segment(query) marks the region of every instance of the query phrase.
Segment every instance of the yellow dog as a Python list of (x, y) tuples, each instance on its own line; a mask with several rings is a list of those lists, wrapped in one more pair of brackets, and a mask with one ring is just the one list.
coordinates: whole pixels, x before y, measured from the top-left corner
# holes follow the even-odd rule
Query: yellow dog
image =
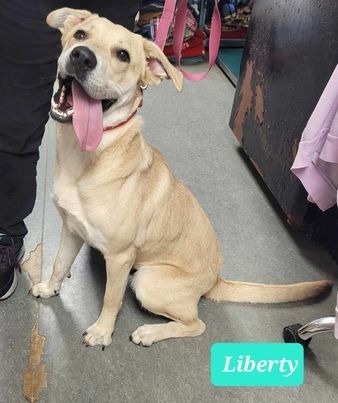
[(48, 25), (61, 30), (63, 47), (58, 66), (60, 88), (53, 98), (51, 115), (60, 122), (57, 129), (57, 156), (54, 189), (54, 199), (63, 221), (61, 241), (50, 280), (36, 285), (32, 289), (32, 295), (46, 298), (58, 294), (62, 282), (84, 242), (100, 250), (106, 261), (107, 280), (102, 311), (97, 321), (85, 332), (85, 344), (106, 346), (111, 343), (116, 318), (121, 306), (130, 271), (133, 266), (137, 271), (131, 283), (137, 298), (147, 310), (170, 319), (169, 323), (140, 326), (131, 336), (133, 342), (147, 346), (162, 339), (197, 336), (204, 332), (206, 326), (198, 317), (198, 302), (202, 296), (216, 300), (259, 302), (268, 303), (295, 301), (315, 296), (329, 288), (329, 281), (321, 281), (288, 285), (268, 285), (225, 281), (218, 276), (222, 263), (219, 241), (210, 222), (195, 198), (172, 174), (160, 153), (147, 143), (140, 132), (142, 121), (135, 113), (142, 99), (142, 86), (159, 84), (163, 78), (170, 78), (179, 92), (183, 81), (181, 73), (170, 64), (160, 49), (153, 43), (105, 19), (86, 11), (64, 8), (52, 12), (47, 19)]

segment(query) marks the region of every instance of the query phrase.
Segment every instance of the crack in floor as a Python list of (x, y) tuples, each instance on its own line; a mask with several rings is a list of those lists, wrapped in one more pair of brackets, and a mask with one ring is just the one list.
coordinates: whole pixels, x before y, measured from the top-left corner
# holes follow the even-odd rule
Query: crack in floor
[[(32, 328), (30, 350), (28, 360), (28, 365), (24, 373), (23, 380), (23, 393), (26, 400), (32, 403), (38, 401), (43, 388), (47, 388), (47, 373), (42, 358), (44, 352), (44, 348), (46, 337), (39, 334), (39, 325), (38, 321), (39, 313), (39, 305), (38, 303), (37, 312), (37, 320)], [(42, 242), (40, 242), (29, 252), (28, 256), (21, 264), (21, 270), (27, 274), (33, 286), (41, 281), (42, 259)]]
[(42, 360), (42, 356), (44, 351), (45, 337), (39, 334), (39, 326), (37, 321), (32, 329), (31, 344), (28, 366), (24, 374), (23, 391), (25, 397), (30, 403), (36, 402), (39, 398), (42, 389), (47, 387), (47, 374), (45, 369), (45, 365)]
[(36, 284), (41, 281), (41, 273), (42, 251), (42, 244), (40, 243), (36, 245), (36, 247), (32, 250), (31, 250), (28, 256), (23, 262), (21, 266), (22, 271), (27, 273), (32, 283), (32, 286)]

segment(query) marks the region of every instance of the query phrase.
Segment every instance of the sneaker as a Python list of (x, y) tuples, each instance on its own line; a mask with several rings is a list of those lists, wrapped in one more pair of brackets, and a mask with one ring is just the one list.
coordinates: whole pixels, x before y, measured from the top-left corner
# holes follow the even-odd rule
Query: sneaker
[(24, 254), (24, 250), (23, 241), (20, 237), (16, 239), (4, 234), (0, 234), (0, 301), (6, 299), (11, 296), (14, 292), (17, 286), (18, 281), (17, 276), (16, 269), (19, 268), (19, 264)]

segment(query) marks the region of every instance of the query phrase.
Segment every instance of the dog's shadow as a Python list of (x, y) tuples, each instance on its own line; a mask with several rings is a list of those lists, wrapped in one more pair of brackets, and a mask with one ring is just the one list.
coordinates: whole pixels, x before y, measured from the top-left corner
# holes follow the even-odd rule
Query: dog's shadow
[[(71, 278), (63, 280), (65, 283), (70, 282), (72, 290), (60, 290), (60, 295), (55, 298), (46, 299), (38, 299), (39, 303), (43, 305), (43, 310), (48, 313), (49, 310), (53, 312), (53, 316), (55, 320), (55, 326), (60, 329), (62, 334), (66, 334), (69, 327), (76, 328), (78, 325), (77, 311), (81, 301), (85, 306), (90, 300), (90, 309), (87, 310), (88, 316), (88, 322), (87, 326), (91, 325), (94, 319), (90, 317), (98, 315), (101, 309), (105, 289), (106, 279), (105, 260), (100, 252), (92, 248), (87, 248), (86, 252), (79, 255), (77, 259), (76, 267), (72, 268), (71, 273)], [(82, 292), (74, 294), (73, 287), (77, 287), (79, 282), (82, 283)], [(65, 298), (61, 298), (63, 294), (67, 294)], [(78, 329), (82, 332), (86, 329)], [(70, 303), (70, 294), (71, 296), (71, 306)]]
[(99, 294), (103, 296), (105, 291), (106, 277), (106, 267), (104, 258), (101, 252), (89, 246), (88, 251), (88, 267), (93, 285)]

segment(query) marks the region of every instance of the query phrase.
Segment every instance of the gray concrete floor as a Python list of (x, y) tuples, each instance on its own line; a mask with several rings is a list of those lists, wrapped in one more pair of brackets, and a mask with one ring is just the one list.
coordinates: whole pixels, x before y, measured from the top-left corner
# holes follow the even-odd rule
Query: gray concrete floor
[[(40, 393), (40, 402), (134, 402), (139, 403), (166, 402), (170, 403), (205, 402), (335, 402), (338, 395), (338, 345), (331, 334), (321, 335), (313, 340), (305, 360), (305, 384), (297, 388), (215, 388), (209, 382), (209, 355), (211, 345), (216, 342), (280, 342), (283, 326), (298, 322), (305, 323), (316, 318), (333, 314), (335, 303), (335, 292), (320, 301), (275, 306), (221, 303), (202, 300), (199, 307), (201, 319), (208, 325), (205, 334), (196, 338), (164, 341), (149, 348), (138, 347), (129, 341), (129, 335), (142, 323), (159, 323), (165, 320), (140, 310), (131, 291), (127, 291), (114, 335), (112, 345), (103, 352), (98, 348), (86, 348), (80, 343), (82, 332), (96, 320), (100, 310), (104, 287), (104, 265), (100, 254), (85, 247), (74, 263), (71, 280), (66, 278), (59, 297), (44, 301), (34, 299), (27, 294), (30, 284), (27, 274), (23, 273), (15, 296), (0, 304), (0, 386), (0, 402), (10, 403), (24, 402), (23, 381), (31, 348), (31, 333), (35, 323), (39, 323), (39, 333), (46, 338), (41, 360), (48, 384)], [(147, 139), (165, 155), (174, 172), (194, 193), (210, 217), (220, 237), (225, 263), (222, 273), (224, 278), (271, 283), (283, 283), (325, 278), (337, 280), (338, 268), (324, 250), (287, 226), (275, 204), (243, 155), (228, 125), (234, 89), (218, 68), (214, 68), (206, 80), (199, 83), (186, 82), (183, 94), (177, 94), (169, 81), (146, 91), (144, 106), (140, 112), (145, 118), (144, 132)], [(33, 264), (44, 280), (49, 276), (58, 245), (60, 220), (50, 198), (54, 160), (54, 123), (49, 123), (41, 150), (38, 180), (38, 197), (34, 211), (27, 221), (30, 232), (26, 242), (27, 253), (41, 243), (43, 250), (42, 258)]]

